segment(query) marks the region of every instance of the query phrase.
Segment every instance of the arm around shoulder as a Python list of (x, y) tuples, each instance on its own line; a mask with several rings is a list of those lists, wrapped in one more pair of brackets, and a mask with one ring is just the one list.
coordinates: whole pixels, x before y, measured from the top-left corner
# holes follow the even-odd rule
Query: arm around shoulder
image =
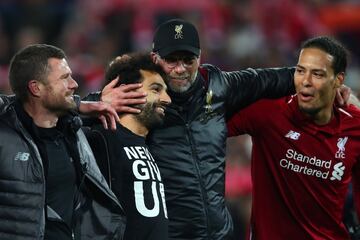
[(229, 89), (228, 99), (228, 107), (233, 110), (234, 109), (238, 110), (262, 98), (278, 98), (293, 94), (295, 90), (293, 78), (295, 68), (291, 67), (289, 68), (279, 68), (257, 69), (251, 69), (251, 68), (244, 70), (232, 72), (223, 72), (225, 78)]

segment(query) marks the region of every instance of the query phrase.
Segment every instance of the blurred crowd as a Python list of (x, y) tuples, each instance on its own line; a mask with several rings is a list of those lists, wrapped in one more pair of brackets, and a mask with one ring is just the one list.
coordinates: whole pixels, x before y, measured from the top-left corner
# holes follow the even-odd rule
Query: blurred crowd
[[(21, 48), (32, 43), (46, 43), (55, 45), (65, 50), (73, 73), (80, 86), (78, 94), (82, 96), (91, 91), (101, 89), (105, 65), (115, 56), (134, 51), (150, 51), (154, 30), (158, 24), (170, 18), (179, 17), (190, 21), (196, 25), (200, 33), (202, 53), (201, 61), (214, 64), (225, 70), (232, 70), (250, 67), (267, 67), (288, 66), (296, 64), (297, 49), (304, 39), (317, 35), (332, 35), (344, 43), (350, 51), (351, 58), (345, 83), (352, 88), (355, 94), (360, 93), (360, 48), (356, 46), (360, 41), (360, 2), (355, 0), (187, 0), (0, 0), (0, 93), (12, 93), (8, 86), (7, 68), (12, 55)], [(229, 139), (227, 153), (227, 167), (226, 194), (234, 219), (237, 239), (243, 239), (250, 213), (251, 193), (250, 152), (251, 140), (246, 136)]]

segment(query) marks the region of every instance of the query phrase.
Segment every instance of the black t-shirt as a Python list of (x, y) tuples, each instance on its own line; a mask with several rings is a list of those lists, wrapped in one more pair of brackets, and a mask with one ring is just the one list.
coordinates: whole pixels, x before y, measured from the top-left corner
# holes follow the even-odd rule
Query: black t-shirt
[[(145, 143), (146, 139), (133, 133), (129, 130), (118, 124), (116, 132), (109, 130), (104, 130), (101, 126), (94, 128), (102, 132), (105, 137), (110, 159), (110, 169), (112, 190), (116, 195), (124, 208), (127, 220), (124, 240), (140, 240), (144, 239), (151, 240), (164, 240), (168, 239), (168, 220), (165, 199), (164, 185), (163, 185), (159, 169), (155, 161), (149, 151)], [(103, 147), (99, 146), (99, 136), (93, 135), (88, 139), (93, 148), (93, 152), (103, 172), (106, 164), (106, 154)], [(105, 172), (104, 175), (109, 176)]]
[(66, 147), (63, 134), (55, 128), (38, 128), (40, 137), (43, 141), (47, 157), (47, 162), (43, 165), (47, 166), (46, 175), (46, 204), (49, 206), (61, 217), (62, 221), (47, 217), (46, 220), (45, 235), (45, 239), (60, 240), (72, 239), (72, 221), (74, 209), (74, 201), (76, 189), (76, 171), (71, 157), (70, 157)]

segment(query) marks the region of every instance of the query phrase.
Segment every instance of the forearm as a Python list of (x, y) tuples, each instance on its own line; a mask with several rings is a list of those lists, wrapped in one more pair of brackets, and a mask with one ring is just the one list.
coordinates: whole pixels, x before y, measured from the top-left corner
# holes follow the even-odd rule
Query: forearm
[(295, 90), (293, 78), (294, 68), (278, 68), (276, 69), (249, 69), (241, 71), (226, 73), (224, 75), (228, 85), (227, 104), (228, 109), (232, 112), (235, 112), (245, 107), (262, 98), (277, 98), (295, 93)]

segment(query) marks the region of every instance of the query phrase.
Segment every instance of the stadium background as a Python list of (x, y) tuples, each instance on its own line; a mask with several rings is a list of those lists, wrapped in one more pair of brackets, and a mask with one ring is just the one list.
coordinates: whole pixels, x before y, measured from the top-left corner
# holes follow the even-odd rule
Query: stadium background
[[(190, 21), (196, 25), (200, 33), (202, 52), (202, 61), (214, 64), (225, 70), (235, 70), (250, 67), (266, 67), (289, 66), (295, 64), (298, 45), (306, 38), (317, 35), (333, 35), (343, 42), (351, 52), (351, 62), (347, 72), (346, 83), (358, 95), (360, 91), (360, 1), (355, 0), (189, 0), (0, 0), (0, 93), (10, 94), (7, 73), (10, 58), (17, 50), (31, 43), (45, 43), (52, 44), (64, 49), (69, 59), (69, 63), (73, 71), (73, 76), (78, 82), (80, 86), (78, 93), (82, 96), (88, 92), (98, 90), (102, 84), (104, 67), (112, 57), (133, 51), (150, 50), (155, 27), (164, 20), (175, 17), (180, 17)], [(238, 240), (244, 239), (244, 234), (249, 217), (251, 200), (251, 185), (249, 161), (251, 143), (247, 135), (228, 140), (227, 159), (226, 195), (234, 219), (236, 236)]]

